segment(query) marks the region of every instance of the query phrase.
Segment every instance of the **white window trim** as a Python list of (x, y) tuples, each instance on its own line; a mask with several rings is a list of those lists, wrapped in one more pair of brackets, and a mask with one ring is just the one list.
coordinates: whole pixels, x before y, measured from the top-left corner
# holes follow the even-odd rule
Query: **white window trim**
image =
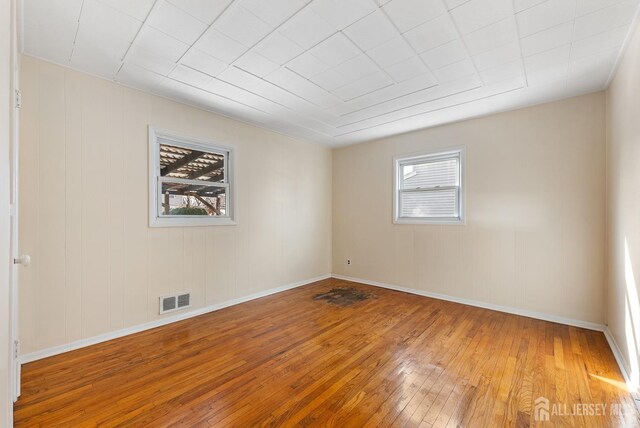
[[(393, 209), (393, 223), (398, 224), (423, 225), (427, 224), (450, 225), (466, 225), (465, 213), (466, 209), (466, 182), (465, 178), (466, 174), (466, 146), (451, 147), (397, 156), (393, 157), (393, 199), (392, 203)], [(443, 156), (444, 157), (453, 155), (455, 154), (459, 155), (460, 163), (460, 179), (459, 202), (459, 217), (449, 218), (435, 218), (399, 217), (400, 210), (399, 205), (400, 197), (400, 193), (399, 189), (402, 178), (400, 177), (401, 171), (399, 167), (401, 163), (408, 161), (416, 161), (417, 164), (423, 158), (427, 158)]]
[[(213, 145), (210, 141), (189, 137), (181, 136), (171, 132), (150, 126), (148, 127), (149, 146), (149, 227), (176, 227), (226, 225), (236, 225), (236, 191), (234, 169), (235, 152), (233, 147), (217, 144)], [(224, 217), (178, 216), (159, 216), (158, 206), (160, 202), (159, 195), (159, 185), (160, 181), (159, 160), (160, 155), (158, 137), (174, 141), (178, 147), (214, 152), (219, 151), (228, 153), (225, 166), (225, 172), (228, 182), (228, 192), (226, 196), (226, 207), (228, 215)], [(171, 181), (184, 181), (181, 179), (171, 179)]]

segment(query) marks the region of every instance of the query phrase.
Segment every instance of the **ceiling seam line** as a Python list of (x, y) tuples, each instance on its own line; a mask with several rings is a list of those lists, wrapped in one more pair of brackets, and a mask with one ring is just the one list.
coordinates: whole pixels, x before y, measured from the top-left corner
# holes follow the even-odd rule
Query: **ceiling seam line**
[(336, 138), (355, 133), (360, 132), (371, 129), (414, 117), (420, 116), (425, 114), (456, 107), (473, 102), (497, 96), (519, 90), (524, 88), (522, 87), (516, 88), (501, 92), (479, 99), (474, 99), (456, 104), (435, 109), (413, 115), (406, 116), (395, 120), (356, 130), (341, 134), (334, 135), (333, 138)]
[(430, 100), (417, 103), (407, 106), (403, 107), (373, 116), (342, 125), (336, 126), (337, 129), (356, 124), (364, 121), (378, 118), (388, 114), (395, 113), (406, 109), (433, 102), (445, 99), (452, 96), (458, 95), (478, 89), (482, 88), (482, 86), (474, 86), (476, 87), (466, 89), (456, 92), (441, 96)]

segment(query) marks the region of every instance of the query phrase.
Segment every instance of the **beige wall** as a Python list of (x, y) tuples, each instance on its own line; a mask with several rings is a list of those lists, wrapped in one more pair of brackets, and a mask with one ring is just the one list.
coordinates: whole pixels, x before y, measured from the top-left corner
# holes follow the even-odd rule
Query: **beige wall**
[[(333, 156), (333, 272), (342, 275), (466, 299), (593, 323), (603, 323), (605, 218), (605, 95), (601, 92), (557, 102), (415, 132), (335, 150)], [(466, 145), (466, 225), (392, 225), (392, 156), (460, 145)], [(348, 257), (354, 262), (350, 267), (345, 264)]]
[(640, 338), (640, 303), (638, 297), (640, 281), (640, 30), (636, 30), (623, 59), (607, 93), (607, 158), (608, 254), (608, 279), (606, 321), (620, 349), (633, 382), (638, 383), (640, 360), (639, 356)]
[(9, 267), (10, 253), (9, 249), (10, 235), (10, 187), (9, 183), (10, 159), (10, 105), (11, 65), (10, 44), (12, 39), (11, 34), (11, 2), (7, 0), (0, 0), (0, 158), (0, 297), (0, 427), (10, 427), (12, 410), (9, 385), (10, 327), (9, 304), (10, 299), (9, 288)]
[[(24, 56), (21, 71), (23, 94), (20, 173), (21, 185), (20, 251), (31, 254), (33, 263), (21, 276), (20, 327), (23, 354), (158, 319), (158, 296), (174, 292), (192, 290), (195, 308), (210, 305), (330, 273), (331, 229), (331, 151), (324, 146), (297, 140), (44, 62)], [(224, 143), (236, 148), (237, 226), (149, 229), (148, 224), (148, 151), (147, 128), (148, 124), (179, 133)]]

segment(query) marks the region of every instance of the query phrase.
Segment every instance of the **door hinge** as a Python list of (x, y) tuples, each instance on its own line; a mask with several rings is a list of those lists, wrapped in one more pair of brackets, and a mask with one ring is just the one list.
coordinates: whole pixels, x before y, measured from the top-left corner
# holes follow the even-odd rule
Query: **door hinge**
[(20, 341), (16, 340), (14, 342), (14, 347), (13, 351), (14, 359), (16, 359), (17, 360), (19, 356), (19, 342)]
[(15, 107), (19, 109), (21, 108), (22, 102), (21, 92), (19, 89), (15, 89)]

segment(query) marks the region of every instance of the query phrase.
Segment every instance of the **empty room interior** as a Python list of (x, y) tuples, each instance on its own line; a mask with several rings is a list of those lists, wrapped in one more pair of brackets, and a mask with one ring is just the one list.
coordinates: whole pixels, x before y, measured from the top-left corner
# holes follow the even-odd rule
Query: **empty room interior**
[(0, 427), (546, 427), (640, 427), (640, 0), (0, 0)]

